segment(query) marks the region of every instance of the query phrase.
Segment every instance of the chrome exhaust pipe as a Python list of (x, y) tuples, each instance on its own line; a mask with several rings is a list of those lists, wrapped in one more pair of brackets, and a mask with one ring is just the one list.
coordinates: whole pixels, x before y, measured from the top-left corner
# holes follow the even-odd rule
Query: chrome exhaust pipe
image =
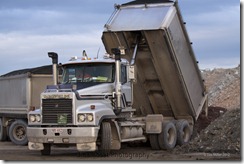
[(48, 52), (48, 55), (51, 59), (52, 57), (53, 71), (53, 79), (54, 85), (57, 85), (58, 83), (58, 72), (57, 68), (58, 60), (58, 54), (54, 52)]
[(121, 78), (121, 56), (120, 49), (116, 48), (114, 48), (113, 47), (112, 52), (115, 56), (115, 60), (116, 74), (115, 92), (116, 96), (116, 106), (114, 112), (117, 116), (118, 115), (121, 113), (122, 109), (122, 101), (121, 103), (122, 98), (122, 94), (121, 87), (122, 89)]

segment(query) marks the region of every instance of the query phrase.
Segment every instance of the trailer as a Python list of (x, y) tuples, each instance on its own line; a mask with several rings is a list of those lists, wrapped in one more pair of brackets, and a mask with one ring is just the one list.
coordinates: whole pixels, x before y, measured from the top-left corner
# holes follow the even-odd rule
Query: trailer
[(34, 110), (40, 108), (40, 95), (44, 90), (47, 85), (52, 83), (52, 65), (44, 66), (28, 69), (24, 69), (11, 72), (1, 76), (0, 79), (0, 141), (5, 141), (9, 138), (12, 142), (18, 145), (24, 145), (28, 144), (26, 128), (27, 130), (27, 114), (30, 110)]
[(187, 144), (191, 137), (194, 124), (203, 110), (207, 113), (208, 104), (207, 99), (207, 94), (187, 32), (178, 7), (177, 2), (162, 0), (144, 1), (137, 1), (115, 6), (115, 11), (105, 25), (102, 40), (107, 52), (103, 58), (89, 58), (85, 51), (81, 57), (74, 56), (67, 62), (62, 64), (63, 76), (61, 83), (57, 83), (57, 74), (58, 54), (54, 52), (48, 52), (48, 56), (52, 59), (54, 72), (53, 85), (49, 85), (41, 95), (41, 110), (28, 112), (29, 121), (27, 134), (29, 141), (28, 146), (30, 150), (40, 150), (42, 155), (50, 155), (52, 145), (76, 145), (77, 150), (82, 152), (93, 151), (100, 151), (100, 155), (108, 155), (111, 150), (117, 150), (121, 148), (121, 143), (132, 142), (150, 142), (152, 149), (161, 150), (171, 150), (177, 145)]

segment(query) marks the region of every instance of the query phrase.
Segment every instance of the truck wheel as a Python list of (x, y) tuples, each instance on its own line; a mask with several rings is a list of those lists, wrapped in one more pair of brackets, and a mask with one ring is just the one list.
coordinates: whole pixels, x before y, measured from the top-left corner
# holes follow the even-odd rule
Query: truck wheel
[(28, 141), (27, 136), (27, 123), (25, 121), (21, 120), (17, 120), (15, 121), (10, 125), (9, 132), (9, 137), (12, 142), (18, 145), (27, 145)]
[(100, 155), (105, 156), (109, 155), (111, 149), (112, 139), (112, 135), (111, 126), (109, 122), (102, 122), (100, 132), (100, 143), (101, 141), (100, 145), (99, 150)]
[(6, 141), (7, 139), (7, 131), (6, 127), (2, 126), (4, 125), (3, 120), (4, 119), (0, 118), (0, 141)]
[(151, 148), (154, 150), (160, 150), (158, 139), (158, 134), (150, 134), (149, 137)]
[(174, 124), (175, 123), (169, 122), (163, 122), (162, 131), (158, 136), (158, 140), (160, 148), (164, 150), (170, 150), (174, 148), (176, 144), (177, 137), (177, 133), (176, 128)]
[(188, 143), (191, 137), (191, 130), (189, 124), (187, 120), (179, 120), (179, 122), (178, 120), (176, 124), (177, 136), (177, 144), (181, 146), (182, 145)]
[(51, 145), (47, 143), (42, 144), (44, 145), (44, 149), (42, 150), (41, 151), (41, 155), (48, 155), (46, 156), (50, 155), (51, 151)]

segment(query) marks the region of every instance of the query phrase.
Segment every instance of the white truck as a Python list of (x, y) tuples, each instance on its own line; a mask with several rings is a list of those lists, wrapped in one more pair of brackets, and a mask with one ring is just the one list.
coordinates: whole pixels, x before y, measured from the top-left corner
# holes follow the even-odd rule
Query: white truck
[(29, 120), (27, 134), (29, 141), (28, 146), (30, 150), (40, 150), (42, 155), (50, 155), (52, 145), (75, 145), (78, 151), (82, 152), (99, 150), (101, 154), (106, 155), (112, 150), (119, 150), (123, 142), (145, 141), (149, 139), (152, 149), (172, 149), (177, 145), (184, 145), (190, 140), (194, 124), (202, 110), (207, 113), (207, 95), (199, 69), (178, 7), (177, 2), (167, 1), (149, 3), (145, 4), (134, 1), (129, 3), (115, 6), (115, 11), (106, 24), (102, 37), (105, 48), (108, 53), (104, 58), (92, 59), (84, 53), (83, 57), (72, 57), (70, 61), (62, 65), (63, 72), (62, 81), (57, 83), (56, 69), (58, 61), (58, 54), (50, 51), (48, 55), (53, 59), (54, 85), (49, 85), (41, 95), (41, 109), (29, 112), (28, 116)]
[(44, 66), (28, 69), (19, 70), (8, 73), (4, 75), (0, 76), (0, 141), (5, 141), (9, 139), (14, 143), (18, 145), (27, 145), (28, 142), (27, 137), (27, 114), (30, 110), (34, 110), (36, 108), (40, 108), (40, 95), (44, 90), (48, 84), (52, 84), (52, 66), (50, 65), (48, 66)]

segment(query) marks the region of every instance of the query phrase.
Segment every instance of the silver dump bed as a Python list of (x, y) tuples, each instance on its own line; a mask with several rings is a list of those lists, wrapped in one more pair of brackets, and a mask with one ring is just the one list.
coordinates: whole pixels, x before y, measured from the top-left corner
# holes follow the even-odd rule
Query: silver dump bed
[(116, 6), (115, 12), (112, 15), (105, 26), (102, 38), (106, 51), (111, 54), (111, 48), (125, 47), (125, 55), (121, 58), (125, 58), (133, 64), (134, 63), (137, 69), (137, 81), (134, 85), (134, 102), (133, 107), (138, 109), (138, 114), (144, 115), (151, 114), (163, 114), (164, 116), (173, 117), (178, 119), (191, 116), (195, 121), (202, 110), (207, 108), (207, 96), (198, 65), (187, 34), (177, 3), (170, 1), (156, 2), (150, 3), (145, 4), (134, 2)]
[(52, 66), (42, 66), (44, 67), (40, 67), (29, 69), (20, 70), (9, 73), (0, 77), (0, 116), (8, 116), (6, 117), (19, 116), (26, 117), (28, 112), (31, 107), (39, 108), (40, 106), (40, 95), (44, 90), (48, 84), (52, 84)]

